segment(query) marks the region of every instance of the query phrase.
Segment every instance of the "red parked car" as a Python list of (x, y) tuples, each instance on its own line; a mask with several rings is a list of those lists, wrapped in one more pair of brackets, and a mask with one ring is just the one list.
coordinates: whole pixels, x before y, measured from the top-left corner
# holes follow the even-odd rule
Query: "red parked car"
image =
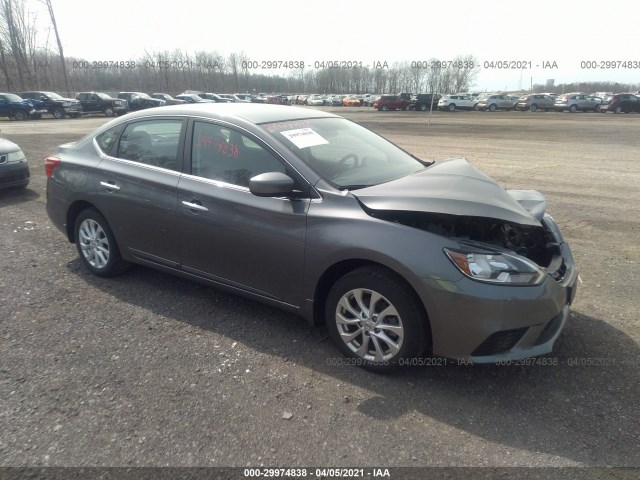
[(411, 101), (400, 97), (396, 95), (382, 95), (379, 99), (374, 102), (373, 107), (379, 110), (383, 111), (400, 109), (405, 110), (409, 108), (412, 103)]

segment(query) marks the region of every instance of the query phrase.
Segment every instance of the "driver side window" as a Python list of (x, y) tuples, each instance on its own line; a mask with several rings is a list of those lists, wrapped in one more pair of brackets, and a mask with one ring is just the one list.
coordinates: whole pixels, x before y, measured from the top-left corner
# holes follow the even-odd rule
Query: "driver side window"
[(194, 125), (192, 141), (191, 160), (192, 174), (198, 176), (248, 188), (250, 178), (263, 173), (272, 172), (287, 173), (285, 165), (270, 152), (244, 134), (226, 127), (211, 123), (196, 121)]

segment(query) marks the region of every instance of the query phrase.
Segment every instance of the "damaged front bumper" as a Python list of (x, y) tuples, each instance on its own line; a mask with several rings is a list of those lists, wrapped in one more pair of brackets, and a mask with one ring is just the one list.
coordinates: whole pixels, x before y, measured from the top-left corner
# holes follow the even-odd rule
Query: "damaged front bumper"
[(557, 256), (547, 270), (547, 276), (541, 284), (530, 286), (496, 285), (481, 282), (465, 277), (455, 281), (424, 279), (420, 294), (429, 314), (433, 344), (433, 354), (440, 356), (477, 363), (492, 363), (541, 355), (552, 351), (554, 343), (567, 323), (570, 305), (575, 297), (578, 275), (569, 246), (562, 238), (557, 226), (550, 216), (545, 214), (543, 224), (559, 243)]

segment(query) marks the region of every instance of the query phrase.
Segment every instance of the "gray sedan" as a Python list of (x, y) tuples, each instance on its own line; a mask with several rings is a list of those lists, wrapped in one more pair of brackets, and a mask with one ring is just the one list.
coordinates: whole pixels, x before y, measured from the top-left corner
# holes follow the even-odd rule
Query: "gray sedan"
[(0, 190), (7, 187), (24, 188), (29, 185), (30, 177), (30, 172), (27, 160), (21, 148), (16, 144), (4, 138), (0, 138)]
[(130, 263), (137, 263), (225, 289), (299, 314), (314, 325), (325, 323), (338, 348), (355, 364), (378, 371), (416, 362), (423, 355), (435, 355), (475, 362), (496, 362), (548, 353), (567, 322), (578, 279), (571, 252), (546, 207), (545, 197), (533, 190), (506, 191), (462, 158), (437, 164), (420, 160), (362, 126), (330, 113), (295, 107), (231, 103), (177, 106), (132, 113), (112, 121), (75, 143), (60, 146), (54, 155), (46, 159), (47, 208), (50, 219), (77, 248), (83, 264), (94, 274), (107, 277), (122, 274)]

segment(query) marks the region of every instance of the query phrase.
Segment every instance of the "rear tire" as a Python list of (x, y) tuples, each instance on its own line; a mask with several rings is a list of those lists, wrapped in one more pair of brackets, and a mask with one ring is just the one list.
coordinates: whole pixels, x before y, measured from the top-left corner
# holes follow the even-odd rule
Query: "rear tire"
[(389, 109), (387, 105), (384, 105), (380, 107), (380, 110), (384, 111), (388, 111), (388, 109)]
[(447, 108), (449, 112), (454, 112), (456, 108), (456, 105), (454, 104), (450, 104)]
[(495, 104), (491, 104), (488, 108), (488, 110), (492, 112), (496, 111), (496, 107), (497, 108)]
[(350, 272), (335, 282), (328, 295), (325, 307), (325, 318), (328, 330), (338, 349), (346, 356), (353, 359), (353, 364), (374, 371), (388, 371), (398, 367), (423, 354), (429, 342), (428, 323), (423, 307), (412, 290), (400, 277), (382, 267), (363, 267)]
[(535, 112), (537, 109), (537, 105), (534, 104), (530, 106), (530, 110), (531, 112)]
[(83, 264), (95, 275), (103, 277), (113, 277), (121, 274), (128, 269), (129, 264), (122, 259), (116, 240), (105, 218), (96, 209), (90, 208), (81, 212), (76, 219), (74, 231), (76, 246)]
[(570, 114), (571, 113), (575, 113), (577, 110), (577, 109), (576, 105), (571, 105), (569, 109)]

